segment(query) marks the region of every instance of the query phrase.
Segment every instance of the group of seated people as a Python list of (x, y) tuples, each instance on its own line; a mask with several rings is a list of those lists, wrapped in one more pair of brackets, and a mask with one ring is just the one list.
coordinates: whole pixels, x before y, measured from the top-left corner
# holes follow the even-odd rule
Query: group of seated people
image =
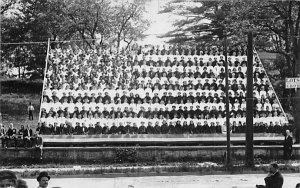
[[(222, 85), (222, 88), (224, 88), (225, 80), (225, 68), (223, 65), (224, 60), (220, 60), (221, 67), (220, 65), (213, 66), (211, 60), (208, 66), (194, 66), (194, 65), (185, 67), (181, 65), (181, 61), (179, 62), (179, 66), (170, 65), (168, 64), (163, 66), (155, 67), (152, 62), (148, 63), (143, 63), (146, 65), (133, 65), (130, 83), (130, 88), (137, 87), (141, 84), (144, 88), (149, 84), (156, 86), (160, 88), (164, 85), (167, 88), (176, 86), (176, 85), (184, 87), (185, 90), (195, 88), (197, 84), (197, 88), (212, 90), (218, 90), (218, 85)], [(245, 88), (246, 82), (245, 77), (247, 69), (246, 64), (247, 63), (243, 63), (243, 66), (235, 67), (229, 67), (228, 71), (229, 83), (230, 86), (234, 84), (237, 85), (241, 85), (242, 88)], [(269, 82), (263, 70), (259, 65), (258, 62), (254, 69), (254, 79), (256, 84), (261, 85), (269, 85)], [(173, 64), (176, 64), (176, 59)]]
[[(134, 45), (130, 46), (130, 51), (134, 51), (136, 54), (141, 55), (139, 54), (148, 55), (222, 55), (224, 54), (224, 50), (223, 46), (219, 46), (219, 47), (215, 46), (197, 45), (197, 44), (192, 47), (188, 46), (180, 45), (175, 45), (177, 44), (167, 46), (165, 45), (155, 45), (157, 46), (147, 44), (143, 46)], [(247, 46), (245, 45), (238, 45), (236, 46), (229, 46), (228, 49), (228, 55), (231, 56), (242, 56), (242, 55), (246, 56), (247, 54)], [(122, 52), (127, 53), (125, 52), (129, 53), (124, 49), (122, 49)]]
[[(64, 127), (81, 134), (85, 129), (108, 129), (105, 133), (123, 133), (127, 131), (117, 131), (119, 127), (136, 127), (139, 131), (133, 131), (138, 134), (148, 127), (170, 127), (170, 129), (157, 132), (164, 133), (174, 132), (172, 126), (188, 126), (202, 127), (207, 125), (211, 131), (199, 129), (198, 132), (205, 133), (211, 132), (222, 133), (225, 125), (225, 61), (221, 52), (213, 48), (207, 53), (195, 48), (181, 50), (177, 45), (175, 52), (169, 53), (164, 47), (160, 52), (159, 47), (146, 46), (147, 49), (137, 48), (129, 53), (125, 52), (121, 54), (112, 54), (107, 51), (100, 52), (95, 50), (75, 50), (71, 48), (63, 49), (59, 48), (51, 50), (42, 101), (40, 122), (44, 130), (50, 130)], [(254, 73), (254, 115), (256, 124), (266, 126), (270, 132), (277, 130), (269, 127), (285, 125), (286, 121), (280, 105), (258, 57), (255, 57), (253, 75)], [(231, 53), (228, 59), (229, 71), (229, 107), (232, 126), (244, 126), (246, 114), (246, 85), (247, 63), (245, 52), (240, 48), (236, 48), (243, 53)], [(53, 131), (46, 131), (48, 135)], [(83, 131), (74, 131), (82, 128)], [(195, 129), (189, 128), (190, 132)]]
[[(186, 119), (182, 120), (177, 118), (172, 121), (164, 119), (149, 119), (132, 117), (134, 118), (108, 119), (103, 119), (99, 118), (93, 119), (86, 118), (78, 119), (82, 116), (80, 114), (78, 118), (74, 118), (64, 121), (64, 123), (58, 122), (51, 123), (47, 126), (45, 122), (41, 122), (40, 133), (47, 135), (63, 135), (67, 134), (76, 135), (82, 135), (89, 134), (87, 135), (100, 134), (214, 134), (221, 134), (226, 132), (225, 117), (217, 120), (213, 119)], [(262, 121), (258, 118), (254, 118), (254, 133), (274, 133), (281, 134), (288, 129), (294, 129), (287, 124), (279, 124), (280, 120), (273, 120), (273, 118), (267, 118)], [(246, 125), (245, 118), (234, 118), (230, 120), (230, 133), (246, 133)], [(63, 120), (67, 118), (60, 117)]]
[(24, 125), (21, 125), (20, 129), (18, 131), (14, 126), (12, 122), (7, 128), (2, 124), (0, 124), (0, 136), (1, 144), (3, 148), (16, 147), (24, 147), (28, 148), (31, 147), (35, 147), (40, 142), (39, 129), (36, 129), (34, 132), (30, 127), (30, 125), (27, 125), (25, 129)]
[[(81, 57), (82, 53), (76, 57), (72, 55), (60, 58), (59, 52), (53, 51), (53, 58), (50, 54), (49, 67), (46, 76), (47, 80), (46, 85), (53, 88), (55, 84), (63, 90), (67, 86), (74, 90), (79, 89), (81, 85), (85, 85), (89, 88), (94, 87), (103, 89), (112, 88), (119, 88), (127, 86), (133, 87), (133, 85), (141, 84), (144, 85), (149, 84), (170, 85), (181, 84), (179, 85), (198, 84), (204, 84), (204, 80), (207, 79), (211, 80), (213, 79), (224, 80), (225, 76), (225, 72), (223, 56), (221, 56), (219, 61), (216, 56), (212, 61), (210, 57), (204, 64), (202, 60), (185, 61), (183, 60), (177, 61), (176, 56), (173, 62), (167, 58), (166, 63), (156, 62), (152, 60), (146, 61), (146, 59), (132, 61), (132, 56), (121, 58), (119, 57), (115, 58), (105, 55), (99, 56), (95, 54)], [(245, 85), (246, 63), (245, 56), (242, 61), (236, 58), (235, 62), (231, 62), (229, 57), (228, 63), (230, 65), (228, 74), (231, 81), (236, 81)], [(262, 69), (261, 65), (257, 60), (255, 64), (254, 76), (259, 84), (262, 80), (266, 82), (265, 73)], [(153, 63), (161, 65), (158, 67), (153, 66)], [(184, 66), (187, 64), (192, 66)]]

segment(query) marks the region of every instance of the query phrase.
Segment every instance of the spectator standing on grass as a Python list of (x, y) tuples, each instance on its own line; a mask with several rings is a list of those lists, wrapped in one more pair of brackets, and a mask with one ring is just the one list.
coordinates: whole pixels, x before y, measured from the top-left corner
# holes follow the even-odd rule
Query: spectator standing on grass
[(23, 132), (23, 138), (25, 146), (26, 147), (31, 147), (33, 132), (29, 125), (27, 125), (25, 130)]
[(33, 137), (34, 145), (34, 146), (36, 150), (36, 157), (40, 159), (42, 159), (43, 151), (42, 152), (43, 146), (43, 142), (42, 138), (39, 134), (38, 132), (34, 134), (34, 139)]
[(290, 160), (291, 158), (292, 152), (293, 138), (289, 130), (286, 130), (284, 142), (284, 159), (286, 160)]
[(256, 185), (257, 188), (282, 188), (284, 180), (283, 176), (282, 175), (279, 171), (279, 168), (277, 163), (271, 163), (269, 166), (269, 172), (268, 176), (264, 179), (266, 185)]
[(29, 103), (28, 110), (29, 120), (33, 120), (33, 115), (34, 107), (30, 101)]

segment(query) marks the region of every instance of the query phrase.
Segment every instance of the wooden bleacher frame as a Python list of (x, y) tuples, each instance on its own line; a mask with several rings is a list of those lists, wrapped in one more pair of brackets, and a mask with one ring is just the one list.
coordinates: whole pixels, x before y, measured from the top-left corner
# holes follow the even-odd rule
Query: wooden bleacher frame
[[(159, 145), (221, 145), (226, 145), (226, 134), (138, 134), (106, 135), (102, 134), (100, 135), (43, 135), (44, 146), (92, 146), (121, 145), (144, 145), (148, 146)], [(283, 135), (272, 133), (254, 133), (254, 144), (282, 144), (284, 137)], [(231, 143), (241, 145), (245, 144), (245, 134), (241, 133), (237, 134), (231, 134)]]

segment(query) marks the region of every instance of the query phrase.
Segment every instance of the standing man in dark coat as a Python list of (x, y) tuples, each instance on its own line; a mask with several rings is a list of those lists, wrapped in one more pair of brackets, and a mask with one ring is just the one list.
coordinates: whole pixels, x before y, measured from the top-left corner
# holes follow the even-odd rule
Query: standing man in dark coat
[(34, 143), (33, 145), (35, 148), (35, 157), (38, 159), (42, 160), (43, 152), (43, 140), (41, 136), (40, 136), (38, 132), (34, 134), (33, 143)]
[(292, 152), (293, 138), (289, 130), (286, 130), (285, 138), (284, 141), (283, 146), (284, 144), (284, 158), (285, 160), (289, 160), (291, 158)]
[(33, 136), (33, 132), (29, 125), (28, 124), (26, 128), (23, 132), (23, 138), (25, 146), (26, 147), (31, 147), (32, 145)]
[(283, 176), (282, 175), (279, 171), (279, 168), (277, 163), (271, 163), (269, 166), (269, 172), (268, 176), (264, 179), (266, 185), (256, 185), (257, 188), (282, 188), (284, 180)]

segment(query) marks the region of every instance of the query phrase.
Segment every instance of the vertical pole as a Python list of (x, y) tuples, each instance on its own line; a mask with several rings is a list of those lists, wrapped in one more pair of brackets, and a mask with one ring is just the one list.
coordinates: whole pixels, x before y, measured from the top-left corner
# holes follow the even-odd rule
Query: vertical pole
[(246, 120), (246, 166), (251, 167), (255, 166), (254, 165), (253, 142), (253, 34), (251, 30), (248, 34), (248, 43), (247, 68), (247, 89), (246, 102), (247, 100), (246, 109), (247, 111)]
[(227, 153), (226, 164), (227, 166), (231, 166), (231, 157), (230, 140), (230, 131), (231, 133), (230, 126), (230, 122), (229, 105), (229, 99), (228, 82), (228, 70), (227, 53), (227, 34), (225, 29), (224, 43), (225, 59), (225, 87), (226, 103), (226, 107), (225, 105), (226, 111), (226, 124), (227, 142)]
[[(1, 49), (2, 45), (2, 16), (4, 16), (0, 14), (0, 66), (2, 63), (2, 47)], [(2, 88), (1, 85), (1, 81), (0, 83), (0, 96), (2, 92), (2, 91), (1, 88)], [(1, 106), (0, 104), (0, 111), (2, 111)], [(0, 117), (1, 121), (2, 119), (2, 117)], [(1, 116), (3, 115), (1, 114), (0, 114)]]
[(39, 121), (40, 123), (41, 114), (41, 110), (43, 98), (43, 93), (45, 88), (46, 80), (46, 76), (48, 65), (49, 54), (50, 48), (50, 38), (48, 38), (47, 48), (47, 52), (45, 61), (44, 76), (42, 91), (41, 99), (40, 104), (39, 119), (38, 123)]
[[(4, 16), (0, 14), (0, 64), (2, 64), (2, 50), (1, 52), (2, 48), (1, 49), (2, 46), (2, 16)], [(1, 90), (1, 86), (0, 88)]]
[[(294, 120), (295, 131), (295, 135), (296, 143), (299, 144), (300, 142), (300, 89), (298, 88), (295, 93), (294, 95), (294, 99), (293, 101), (294, 103), (293, 108), (294, 106), (293, 114), (294, 112), (294, 116), (295, 122)], [(296, 61), (295, 66), (295, 77), (300, 77), (300, 52), (299, 49), (296, 57), (295, 60)], [(296, 43), (300, 44), (300, 40), (298, 37), (298, 42)]]

